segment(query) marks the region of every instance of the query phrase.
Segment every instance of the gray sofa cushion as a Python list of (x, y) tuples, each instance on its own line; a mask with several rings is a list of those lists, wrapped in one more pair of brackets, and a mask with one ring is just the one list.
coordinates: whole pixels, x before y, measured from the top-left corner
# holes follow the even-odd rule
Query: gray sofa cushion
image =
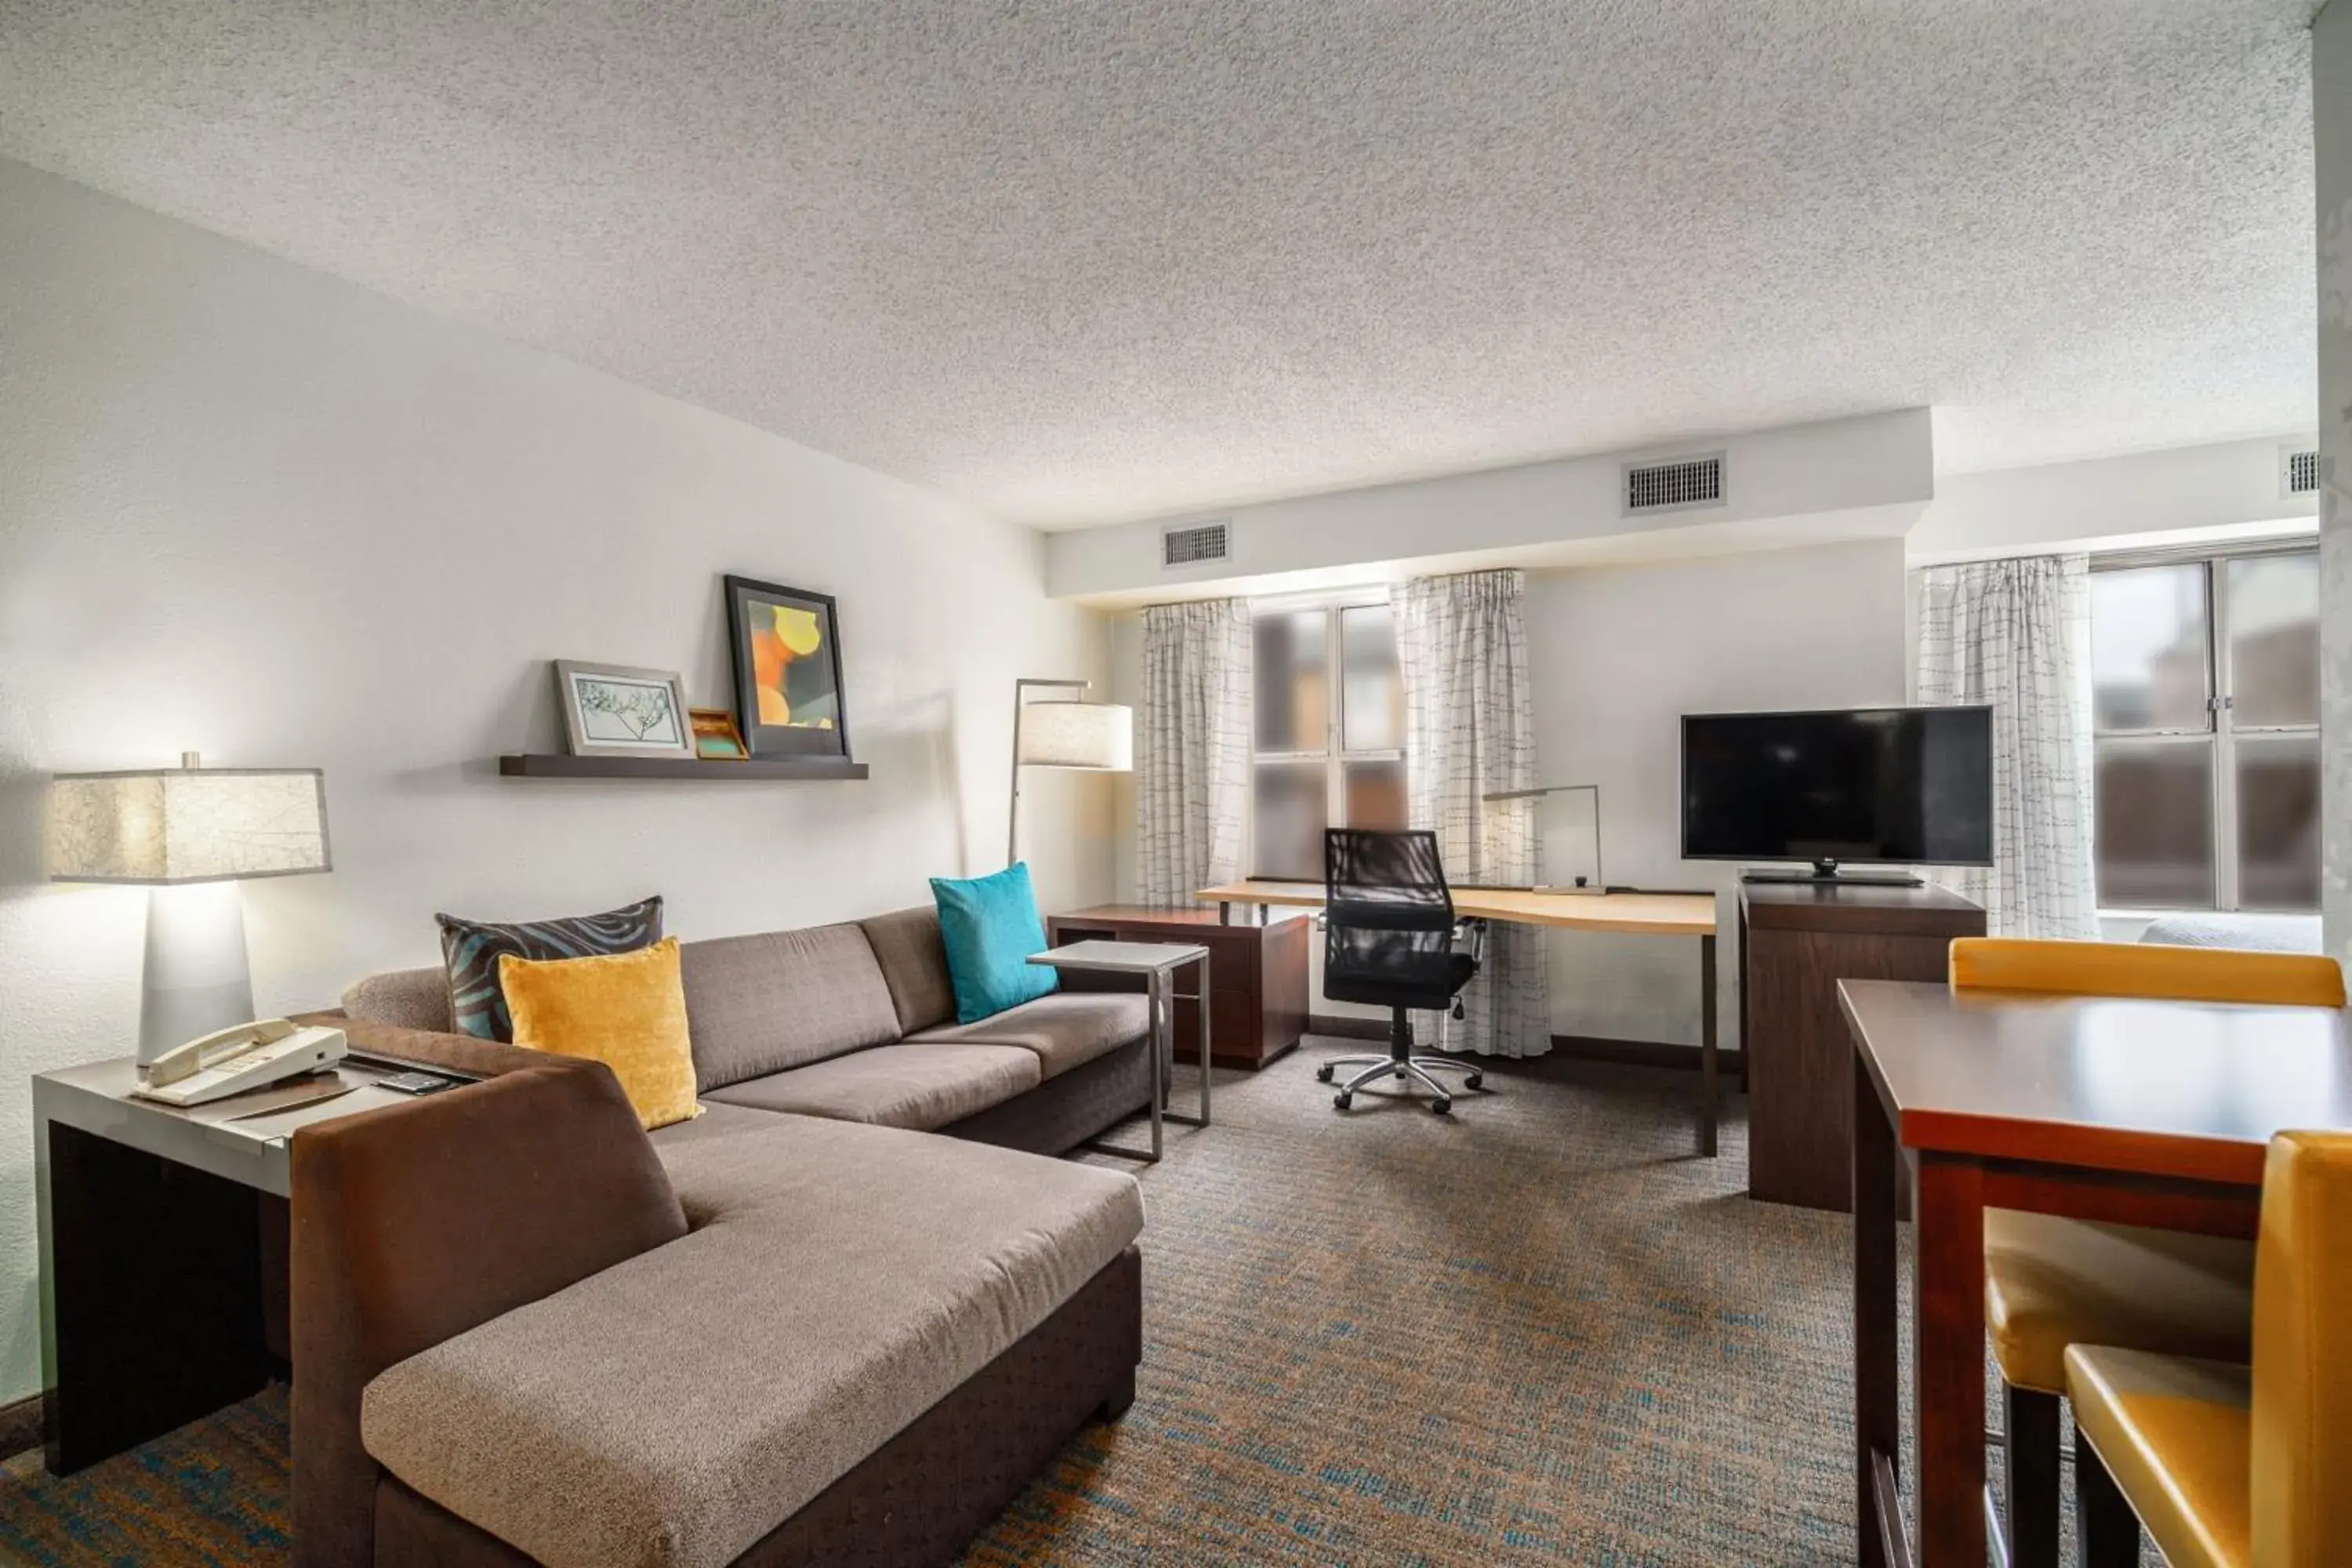
[(957, 1012), (954, 993), (935, 907), (920, 906), (870, 919), (861, 922), (887, 984), (903, 1036), (953, 1020)]
[(455, 1031), (446, 966), (439, 966), (387, 972), (362, 978), (343, 991), (341, 1006), (352, 1018), (363, 1022), (443, 1033)]
[(865, 934), (855, 923), (697, 942), (682, 946), (681, 966), (698, 1089), (702, 1092), (898, 1038), (901, 1033), (888, 988)]
[(647, 1135), (658, 1152), (678, 1142), (704, 1140), (772, 1128), (778, 1121), (774, 1113), (707, 1099), (698, 1101), (702, 1113), (688, 1121), (674, 1123), (651, 1131)]
[(713, 1568), (730, 1561), (1038, 1324), (1140, 1235), (1141, 1196), (1127, 1174), (921, 1134), (783, 1116), (772, 1130), (681, 1143), (660, 1152), (694, 1231), (394, 1365), (365, 1389), (361, 1428), (367, 1451), (410, 1488), (552, 1568)]
[(706, 1097), (713, 1103), (924, 1131), (934, 1130), (1005, 1101), (1038, 1085), (1043, 1076), (1036, 1054), (1015, 1046), (929, 1043), (877, 1047), (722, 1088)]
[(919, 1041), (987, 1043), (1022, 1047), (1036, 1054), (1045, 1078), (1053, 1078), (1146, 1036), (1150, 1024), (1148, 997), (1137, 993), (1063, 992), (1039, 998), (968, 1025), (950, 1025), (923, 1031), (913, 1037)]

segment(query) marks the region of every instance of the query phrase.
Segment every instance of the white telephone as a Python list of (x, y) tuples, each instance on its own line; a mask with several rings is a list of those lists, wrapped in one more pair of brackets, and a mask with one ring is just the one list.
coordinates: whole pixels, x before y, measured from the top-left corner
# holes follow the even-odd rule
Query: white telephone
[(279, 1081), (330, 1068), (348, 1054), (344, 1032), (324, 1026), (298, 1026), (284, 1019), (266, 1019), (230, 1027), (173, 1047), (147, 1067), (133, 1093), (177, 1107), (191, 1107), (273, 1085)]

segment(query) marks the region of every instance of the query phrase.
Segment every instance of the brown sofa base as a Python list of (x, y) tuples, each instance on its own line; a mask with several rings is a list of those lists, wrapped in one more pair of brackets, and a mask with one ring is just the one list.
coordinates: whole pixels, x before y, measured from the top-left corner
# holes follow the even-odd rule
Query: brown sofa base
[[(1091, 1417), (1117, 1418), (1131, 1403), (1141, 1351), (1140, 1252), (1130, 1247), (1041, 1324), (734, 1561), (743, 1568), (929, 1568), (947, 1563), (1048, 1465), (1060, 1447)], [(375, 1491), (375, 1562), (379, 1568), (529, 1568), (530, 1558), (425, 1499), (386, 1473)]]
[(950, 1137), (1056, 1156), (1102, 1135), (1126, 1118), (1146, 1111), (1150, 1098), (1150, 1043), (1146, 1038), (1122, 1046), (1000, 1104), (937, 1130)]

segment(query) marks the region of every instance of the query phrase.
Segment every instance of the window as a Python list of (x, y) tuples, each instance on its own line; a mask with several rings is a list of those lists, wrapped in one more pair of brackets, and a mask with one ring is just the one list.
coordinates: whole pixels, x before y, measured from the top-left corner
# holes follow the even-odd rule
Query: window
[(2303, 549), (2102, 564), (2092, 576), (2096, 874), (2101, 907), (2309, 910), (2319, 906), (2318, 560), (2315, 549)]
[(1320, 882), (1323, 876), (1323, 836), (1327, 826), (1402, 829), (1406, 824), (1403, 702), (1391, 607), (1386, 602), (1355, 602), (1311, 607), (1260, 608), (1255, 616), (1255, 727), (1252, 792), (1251, 874), (1259, 878)]

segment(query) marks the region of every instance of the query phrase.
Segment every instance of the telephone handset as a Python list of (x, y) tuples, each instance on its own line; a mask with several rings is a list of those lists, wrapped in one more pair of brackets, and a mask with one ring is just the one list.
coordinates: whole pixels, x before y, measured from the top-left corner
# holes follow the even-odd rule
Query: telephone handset
[(148, 1065), (133, 1093), (179, 1107), (194, 1106), (273, 1085), (284, 1079), (322, 1070), (347, 1056), (347, 1040), (342, 1030), (321, 1026), (299, 1026), (284, 1019), (266, 1019), (232, 1026), (178, 1046)]

